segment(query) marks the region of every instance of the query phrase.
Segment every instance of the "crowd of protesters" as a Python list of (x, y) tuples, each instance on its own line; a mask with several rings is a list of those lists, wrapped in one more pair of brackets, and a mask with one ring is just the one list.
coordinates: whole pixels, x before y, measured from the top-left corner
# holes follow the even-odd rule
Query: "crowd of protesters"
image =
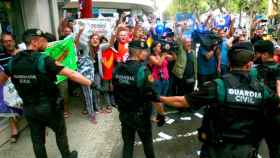
[[(81, 27), (75, 41), (77, 51), (78, 63), (78, 70), (87, 67), (91, 70), (82, 75), (95, 82), (97, 87), (93, 90), (89, 87), (78, 85), (66, 80), (58, 84), (60, 92), (64, 99), (64, 117), (67, 118), (71, 116), (69, 108), (69, 93), (73, 95), (74, 89), (81, 89), (81, 96), (83, 100), (84, 107), (81, 113), (89, 116), (90, 121), (95, 124), (98, 122), (96, 114), (108, 114), (112, 112), (112, 108), (115, 104), (113, 93), (112, 77), (115, 66), (119, 63), (125, 62), (128, 57), (128, 43), (134, 40), (141, 40), (149, 43), (150, 49), (150, 54), (148, 60), (142, 62), (149, 67), (153, 77), (155, 90), (161, 95), (181, 95), (192, 92), (196, 86), (197, 88), (203, 83), (214, 79), (229, 72), (229, 63), (227, 53), (231, 46), (235, 43), (245, 41), (251, 41), (253, 44), (262, 39), (264, 30), (257, 25), (260, 21), (256, 20), (252, 26), (251, 39), (248, 38), (249, 34), (243, 29), (233, 28), (234, 20), (232, 19), (230, 29), (218, 28), (214, 28), (207, 22), (212, 18), (210, 15), (205, 23), (206, 29), (213, 33), (217, 36), (217, 41), (212, 43), (209, 48), (201, 47), (196, 50), (193, 37), (184, 37), (182, 32), (175, 32), (175, 28), (166, 28), (163, 34), (159, 35), (155, 29), (156, 25), (154, 21), (151, 28), (144, 28), (139, 20), (135, 20), (137, 24), (131, 25), (123, 22), (122, 18), (118, 21), (110, 39), (107, 38), (95, 32), (89, 37), (89, 41), (87, 46), (83, 46), (79, 41), (80, 36), (85, 28)], [(4, 49), (0, 54), (0, 63), (3, 67), (12, 56), (19, 52), (13, 34), (4, 32), (1, 36), (1, 43)], [(1, 108), (1, 117), (10, 117), (11, 135), (13, 142), (17, 142), (18, 132), (16, 125), (15, 117), (22, 113), (12, 109), (5, 109)], [(58, 29), (59, 36), (59, 40), (62, 40), (68, 36), (73, 34), (73, 22), (67, 19), (63, 19)], [(280, 46), (275, 42), (275, 51), (274, 58), (276, 62), (280, 63)], [(55, 41), (55, 36), (50, 35), (48, 42)], [(86, 50), (81, 47), (87, 47), (88, 52), (78, 51), (80, 50)], [(184, 28), (184, 25), (179, 25), (175, 27)], [(155, 117), (150, 119), (157, 121)]]

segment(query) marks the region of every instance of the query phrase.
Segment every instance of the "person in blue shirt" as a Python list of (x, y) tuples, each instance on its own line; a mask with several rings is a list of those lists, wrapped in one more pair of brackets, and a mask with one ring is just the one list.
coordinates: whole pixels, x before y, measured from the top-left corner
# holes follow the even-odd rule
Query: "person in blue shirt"
[(220, 37), (222, 38), (222, 42), (219, 45), (220, 51), (221, 51), (220, 55), (221, 61), (221, 75), (223, 75), (229, 72), (229, 68), (228, 53), (229, 48), (232, 46), (233, 37), (229, 38), (227, 38), (227, 34), (226, 30), (222, 29), (221, 28), (218, 32)]
[(213, 80), (215, 77), (216, 79), (217, 72), (218, 72), (220, 68), (219, 59), (218, 61), (219, 56), (217, 52), (217, 44), (216, 46), (212, 46), (214, 47), (208, 51), (206, 48), (200, 47), (199, 51), (198, 52), (198, 60), (197, 58), (198, 64), (198, 75), (199, 85), (200, 85), (205, 82)]

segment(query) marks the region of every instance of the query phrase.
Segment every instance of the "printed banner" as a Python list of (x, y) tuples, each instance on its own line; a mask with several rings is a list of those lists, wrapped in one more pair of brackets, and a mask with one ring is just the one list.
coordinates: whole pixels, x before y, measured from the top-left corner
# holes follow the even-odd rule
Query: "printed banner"
[(189, 13), (177, 13), (176, 16), (176, 23), (181, 25), (184, 26), (183, 31), (182, 29), (183, 35), (186, 38), (191, 38), (191, 35), (195, 28), (196, 20), (193, 14)]
[[(49, 43), (49, 45), (47, 49), (46, 47), (45, 53), (51, 57), (55, 60), (59, 60), (60, 63), (64, 66), (73, 70), (76, 70), (77, 68), (77, 57), (76, 53), (74, 40), (73, 37), (69, 36), (63, 40), (53, 42)], [(57, 78), (57, 83), (58, 83), (67, 79), (65, 76), (58, 75)]]
[(230, 15), (220, 15), (222, 16), (217, 16), (214, 20), (214, 27), (220, 29), (225, 29), (229, 30), (231, 22), (231, 18)]

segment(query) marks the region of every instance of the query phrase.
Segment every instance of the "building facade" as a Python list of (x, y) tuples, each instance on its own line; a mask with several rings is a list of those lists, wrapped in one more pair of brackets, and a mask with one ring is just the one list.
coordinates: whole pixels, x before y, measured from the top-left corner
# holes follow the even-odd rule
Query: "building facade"
[[(112, 14), (116, 11), (118, 13), (122, 12), (123, 11), (131, 11), (132, 14), (140, 15), (144, 14), (148, 15), (149, 14), (153, 14), (153, 13), (155, 10), (155, 4), (156, 6), (155, 0), (141, 0), (137, 1), (129, 0), (94, 0), (93, 3), (93, 11), (94, 15), (97, 11), (100, 14), (109, 15), (107, 14)], [(77, 10), (79, 6), (78, 1), (79, 0), (70, 0), (69, 2), (65, 3), (64, 9), (73, 13), (77, 13)], [(108, 12), (111, 11), (113, 12)]]
[(18, 42), (22, 34), (26, 29), (31, 28), (39, 28), (46, 32), (50, 32), (56, 35), (57, 34), (57, 30), (59, 23), (59, 19), (58, 4), (57, 0), (5, 0), (0, 2), (0, 18), (1, 32), (6, 31), (11, 32), (16, 35)]

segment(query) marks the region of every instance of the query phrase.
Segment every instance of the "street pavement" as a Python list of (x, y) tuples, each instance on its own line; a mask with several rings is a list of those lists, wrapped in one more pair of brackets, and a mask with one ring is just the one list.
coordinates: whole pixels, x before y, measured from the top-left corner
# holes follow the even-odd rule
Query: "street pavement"
[[(120, 137), (120, 124), (118, 118), (118, 112), (114, 109), (113, 113), (109, 114), (98, 114), (97, 117), (98, 124), (96, 125), (92, 124), (87, 118), (81, 114), (82, 106), (81, 101), (76, 97), (71, 99), (70, 112), (71, 110), (72, 114), (70, 118), (66, 119), (67, 128), (67, 132), (69, 140), (70, 148), (79, 151), (79, 158), (110, 158), (112, 149), (115, 145), (114, 142), (119, 142), (121, 138)], [(0, 147), (0, 158), (35, 158), (32, 147), (29, 129), (27, 127), (20, 135), (18, 142), (15, 144), (7, 143)], [(48, 134), (46, 140), (46, 147), (49, 158), (61, 158), (58, 148), (57, 149), (54, 133), (48, 128)]]
[[(163, 127), (158, 127), (154, 126), (153, 131), (153, 136), (155, 153), (157, 158), (199, 158), (201, 144), (197, 137), (197, 133), (196, 129), (200, 127), (202, 119), (203, 113), (203, 109), (199, 110), (194, 112), (188, 112), (179, 113), (177, 112), (168, 114), (169, 121), (171, 119), (175, 121), (170, 121), (171, 124), (166, 123)], [(137, 135), (137, 139), (135, 144), (134, 153), (134, 158), (146, 158), (143, 151), (143, 147)], [(120, 142), (118, 145), (114, 147), (111, 158), (121, 158), (121, 153), (122, 147)], [(266, 146), (262, 143), (260, 150), (259, 158), (269, 158)]]
[[(118, 112), (114, 109), (113, 113), (109, 114), (98, 114), (97, 118), (98, 124), (96, 125), (89, 122), (86, 116), (81, 115), (81, 111), (82, 107), (81, 102), (78, 98), (71, 98), (71, 108), (72, 116), (66, 120), (68, 136), (69, 138), (70, 148), (78, 150), (79, 154), (79, 158), (121, 158), (122, 142), (120, 132), (120, 123), (118, 117)], [(169, 113), (168, 115), (167, 123), (162, 127), (153, 126), (153, 135), (155, 152), (157, 158), (198, 158), (199, 152), (201, 145), (197, 138), (197, 133), (196, 129), (200, 126), (203, 115), (203, 109), (195, 112), (187, 112), (179, 113), (175, 111)], [(0, 158), (34, 158), (34, 154), (32, 148), (29, 129), (27, 128), (22, 132), (18, 141), (16, 144), (7, 143), (0, 147)], [(49, 158), (60, 158), (60, 154), (55, 142), (55, 137), (53, 132), (49, 128), (46, 142), (46, 146)], [(142, 145), (138, 137), (136, 138), (134, 153), (134, 158), (145, 158)], [(266, 147), (262, 144), (260, 156), (263, 158), (268, 158)]]

